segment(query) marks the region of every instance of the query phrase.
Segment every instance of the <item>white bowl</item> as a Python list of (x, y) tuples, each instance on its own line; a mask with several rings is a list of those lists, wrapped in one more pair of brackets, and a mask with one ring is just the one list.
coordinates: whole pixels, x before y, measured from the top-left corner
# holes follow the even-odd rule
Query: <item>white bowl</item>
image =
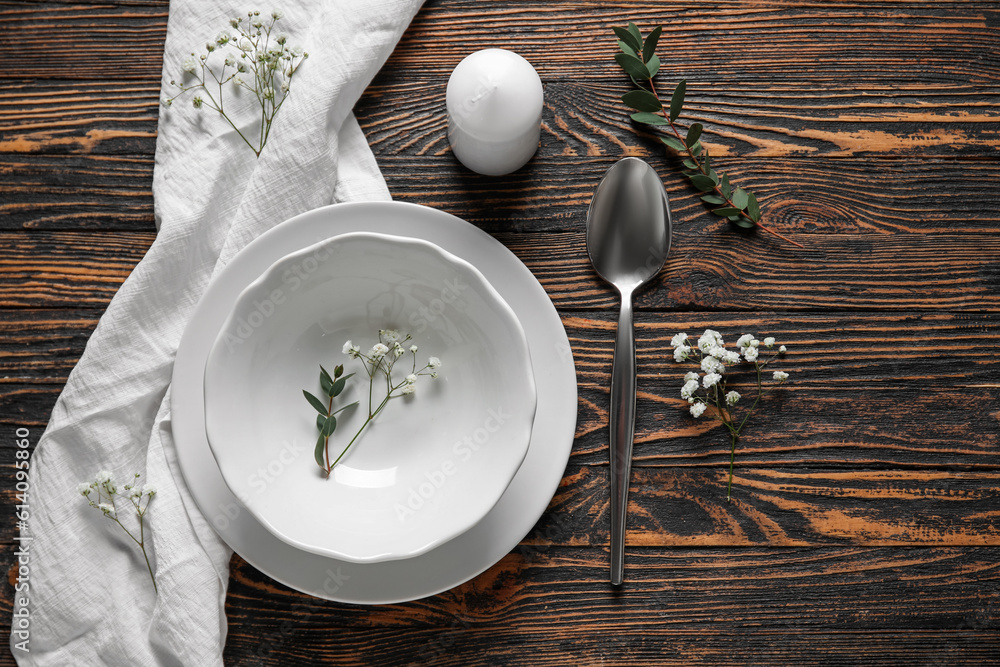
[[(215, 459), (229, 488), (250, 512), (277, 537), (303, 550), (355, 562), (373, 562), (417, 556), (468, 530), (496, 504), (515, 475), (527, 451), (537, 403), (526, 337), (513, 311), (475, 267), (427, 241), (377, 234), (351, 233), (329, 239), (278, 260), (239, 296), (211, 351), (205, 371), (206, 432)], [(356, 374), (333, 408), (359, 401), (359, 405), (340, 414), (330, 445), (331, 462), (358, 430), (367, 415), (369, 383), (360, 360), (349, 359), (341, 350), (348, 338), (367, 351), (377, 341), (380, 328), (409, 332), (418, 346), (417, 367), (434, 355), (442, 360), (438, 378), (420, 377), (415, 394), (392, 399), (379, 416), (370, 424), (327, 478), (314, 459), (317, 413), (303, 398), (304, 389), (320, 397), (319, 364), (332, 373), (338, 363)], [(385, 393), (384, 385), (375, 383), (375, 406)], [(407, 370), (413, 365), (408, 350), (398, 366)]]

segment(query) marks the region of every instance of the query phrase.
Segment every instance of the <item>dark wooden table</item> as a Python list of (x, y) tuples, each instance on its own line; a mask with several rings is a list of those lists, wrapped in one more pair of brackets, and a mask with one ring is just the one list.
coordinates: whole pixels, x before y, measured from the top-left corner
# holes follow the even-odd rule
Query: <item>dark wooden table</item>
[[(430, 0), (355, 109), (395, 198), (453, 212), (497, 236), (531, 268), (558, 307), (573, 345), (580, 391), (577, 437), (563, 483), (543, 518), (521, 546), (485, 574), (440, 596), (407, 604), (361, 608), (313, 600), (279, 585), (234, 555), (227, 607), (230, 629), (225, 658), (233, 665), (352, 664), (864, 664), (975, 665), (1000, 663), (1000, 116), (1000, 12), (994, 2), (704, 2), (674, 0), (546, 2)], [(29, 428), (32, 445), (107, 302), (154, 239), (151, 186), (159, 80), (168, 6), (166, 0), (110, 0), (100, 4), (19, 1), (0, 3), (0, 449), (3, 457), (3, 564), (13, 566), (14, 429)], [(639, 400), (625, 586), (617, 592), (608, 585), (608, 394), (616, 298), (588, 266), (583, 230), (586, 207), (602, 172), (624, 154), (645, 157), (665, 179), (675, 214), (674, 248), (660, 277), (637, 297)], [(767, 220), (806, 247), (802, 250), (762, 234), (742, 233), (713, 218), (652, 135), (631, 124), (618, 98), (629, 86), (613, 61), (612, 27), (632, 19), (647, 29), (662, 22), (663, 86), (688, 79), (688, 111), (702, 121), (718, 165), (761, 196)], [(447, 75), (463, 56), (487, 45), (514, 49), (533, 62), (545, 82), (542, 146), (533, 162), (508, 178), (477, 177), (456, 164), (445, 136), (444, 95)], [(789, 345), (790, 384), (768, 403), (739, 446), (734, 503), (723, 500), (728, 444), (720, 426), (686, 416), (669, 344), (671, 334), (711, 326), (732, 337), (746, 330), (770, 333)], [(9, 616), (13, 588), (9, 580), (0, 597)]]

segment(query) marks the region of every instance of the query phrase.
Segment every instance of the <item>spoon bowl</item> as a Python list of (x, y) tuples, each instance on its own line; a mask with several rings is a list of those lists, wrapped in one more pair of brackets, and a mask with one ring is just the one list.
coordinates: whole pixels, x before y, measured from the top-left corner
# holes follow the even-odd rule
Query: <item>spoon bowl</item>
[(634, 430), (636, 390), (636, 368), (632, 310), (632, 298), (635, 290), (650, 280), (662, 269), (671, 245), (672, 222), (668, 198), (661, 179), (645, 161), (629, 157), (619, 161), (608, 170), (596, 189), (587, 216), (587, 252), (597, 273), (619, 291), (621, 298), (621, 311), (618, 324), (612, 372), (610, 422), (611, 558), (611, 584), (620, 585), (623, 579), (625, 522)]

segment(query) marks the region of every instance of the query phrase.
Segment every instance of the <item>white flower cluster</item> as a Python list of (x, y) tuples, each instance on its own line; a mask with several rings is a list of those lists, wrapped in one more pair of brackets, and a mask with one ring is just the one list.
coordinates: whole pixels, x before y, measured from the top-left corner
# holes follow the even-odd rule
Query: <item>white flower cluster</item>
[[(190, 90), (201, 89), (202, 94), (192, 97), (192, 105), (197, 109), (207, 107), (216, 111), (224, 117), (258, 156), (263, 149), (272, 122), (285, 97), (289, 93), (291, 81), (297, 69), (308, 56), (298, 45), (289, 45), (289, 37), (282, 33), (272, 33), (276, 22), (283, 18), (283, 12), (275, 10), (270, 13), (270, 20), (262, 19), (259, 11), (248, 12), (246, 16), (232, 18), (228, 23), (236, 32), (222, 31), (204, 45), (204, 50), (198, 54), (193, 52), (182, 59), (181, 68), (185, 74), (185, 80), (169, 82), (179, 90), (175, 96), (163, 98), (162, 103), (169, 107), (176, 98)], [(223, 86), (229, 83), (250, 92), (260, 104), (263, 129), (257, 144), (252, 143), (235, 125), (224, 108)], [(216, 51), (220, 52), (218, 56), (209, 57)]]
[[(415, 393), (418, 375), (426, 375), (434, 379), (438, 378), (437, 370), (442, 365), (439, 358), (431, 356), (423, 367), (418, 369), (416, 363), (417, 345), (412, 344), (406, 349), (403, 344), (411, 340), (412, 336), (393, 329), (379, 329), (379, 342), (374, 344), (367, 353), (362, 353), (360, 347), (349, 340), (344, 343), (342, 352), (351, 358), (363, 360), (369, 377), (373, 377), (377, 372), (381, 372), (390, 378), (391, 391), (403, 395), (409, 395)], [(396, 361), (404, 355), (408, 349), (413, 357), (412, 369), (399, 384), (392, 384), (391, 373)]]
[(133, 508), (139, 521), (138, 537), (126, 528), (119, 516), (115, 498), (120, 493), (113, 474), (106, 470), (100, 470), (91, 481), (78, 483), (77, 492), (86, 498), (90, 506), (100, 510), (102, 514), (120, 526), (142, 550), (151, 577), (153, 581), (154, 591), (156, 590), (155, 578), (145, 550), (144, 539), (143, 518), (148, 510), (149, 502), (157, 492), (152, 484), (138, 485), (140, 474), (136, 473), (130, 482), (123, 485), (120, 489)]
[[(675, 362), (693, 361), (697, 362), (703, 375), (693, 372), (686, 373), (680, 392), (681, 396), (690, 403), (690, 413), (696, 418), (702, 416), (709, 405), (715, 405), (721, 412), (724, 406), (735, 406), (741, 398), (739, 391), (725, 391), (725, 378), (728, 369), (743, 362), (752, 364), (758, 374), (774, 358), (775, 353), (766, 359), (761, 358), (761, 347), (769, 350), (775, 347), (775, 337), (766, 337), (761, 341), (751, 334), (744, 334), (737, 339), (735, 350), (727, 350), (722, 336), (718, 331), (707, 329), (695, 342), (685, 333), (678, 333), (671, 338)], [(789, 377), (784, 371), (775, 371), (772, 378), (781, 384)], [(787, 348), (782, 344), (775, 354), (784, 354)], [(704, 390), (704, 394), (699, 394), (699, 390)]]

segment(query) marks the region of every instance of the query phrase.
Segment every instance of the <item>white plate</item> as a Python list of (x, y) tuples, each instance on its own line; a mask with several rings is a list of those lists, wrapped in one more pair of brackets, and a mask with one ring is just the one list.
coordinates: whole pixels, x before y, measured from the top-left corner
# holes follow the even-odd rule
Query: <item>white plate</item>
[[(468, 581), (500, 560), (516, 546), (545, 511), (560, 482), (571, 451), (577, 416), (576, 377), (568, 339), (555, 308), (531, 272), (503, 245), (479, 229), (449, 214), (415, 204), (387, 203), (343, 204), (317, 209), (287, 221), (259, 237), (238, 254), (210, 284), (182, 338), (175, 362), (171, 392), (172, 430), (182, 471), (198, 508), (227, 544), (257, 569), (295, 590), (335, 601), (368, 604), (403, 602), (433, 595)], [(277, 258), (333, 236), (354, 231), (367, 231), (423, 238), (474, 264), (497, 289), (519, 317), (528, 340), (538, 397), (538, 407), (528, 454), (510, 486), (493, 509), (472, 529), (431, 551), (411, 559), (370, 564), (351, 563), (301, 551), (274, 537), (243, 508), (226, 486), (210, 452), (204, 430), (202, 378), (208, 353), (237, 295)]]
[[(339, 235), (280, 258), (240, 294), (210, 353), (205, 372), (206, 431), (212, 452), (229, 488), (254, 517), (279, 538), (300, 549), (353, 562), (376, 562), (418, 556), (466, 531), (486, 515), (508, 487), (526, 455), (537, 402), (527, 341), (514, 311), (473, 265), (424, 240), (364, 232)], [(332, 402), (340, 411), (324, 464), (330, 465), (361, 428), (361, 434), (327, 477), (316, 461), (317, 411), (304, 399), (303, 388), (327, 402), (319, 380), (320, 362), (333, 374), (338, 363), (355, 376)], [(413, 335), (390, 346), (382, 363), (393, 363), (392, 382), (401, 386), (410, 372), (415, 373), (414, 394), (392, 397), (375, 421), (366, 426), (367, 416), (386, 399), (386, 377), (378, 372), (370, 383), (365, 362), (342, 353), (345, 341), (354, 341), (364, 355), (382, 339), (380, 329)], [(432, 357), (445, 360), (438, 371), (426, 367)], [(267, 472), (281, 465), (280, 475)]]

